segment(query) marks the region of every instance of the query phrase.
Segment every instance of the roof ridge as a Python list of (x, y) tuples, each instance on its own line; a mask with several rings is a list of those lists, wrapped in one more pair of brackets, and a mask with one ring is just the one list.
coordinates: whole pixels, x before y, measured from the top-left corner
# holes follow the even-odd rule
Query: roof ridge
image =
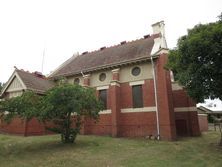
[(61, 69), (66, 65), (70, 64), (73, 60), (80, 56), (80, 54), (75, 54), (77, 55), (73, 54), (74, 55), (65, 61), (59, 66), (48, 75), (47, 78), (49, 78), (55, 73)]
[(132, 40), (128, 41), (124, 41), (127, 43), (121, 44), (121, 42), (117, 44), (114, 44), (110, 46), (102, 46), (105, 47), (102, 51), (101, 49), (103, 47), (101, 47), (98, 49), (97, 49), (90, 51), (85, 51), (78, 55), (77, 57), (80, 56), (85, 55), (96, 52), (103, 51), (107, 49), (113, 48), (114, 47), (121, 46), (134, 42), (142, 40), (144, 40), (155, 37), (157, 34), (151, 34), (153, 35), (148, 35), (150, 36), (146, 38), (144, 37), (139, 38)]
[[(32, 72), (26, 71), (22, 69), (15, 69), (15, 71), (18, 71), (23, 73), (28, 74), (36, 78), (44, 80), (49, 80), (48, 77), (47, 77), (43, 75), (43, 77), (39, 77), (34, 73), (38, 71)], [(19, 75), (19, 74), (18, 73), (18, 75)]]

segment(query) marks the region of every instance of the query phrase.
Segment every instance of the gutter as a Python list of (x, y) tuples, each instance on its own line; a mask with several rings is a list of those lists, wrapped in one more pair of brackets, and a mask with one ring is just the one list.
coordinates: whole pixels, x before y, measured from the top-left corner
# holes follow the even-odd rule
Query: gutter
[[(58, 75), (53, 76), (49, 76), (49, 80), (50, 79), (58, 78), (62, 76), (67, 77), (69, 76), (81, 74), (81, 72), (87, 73), (100, 70), (111, 68), (119, 66), (121, 66), (133, 63), (138, 62), (147, 61), (151, 59), (151, 56), (146, 56), (142, 57), (135, 59), (127, 61), (119, 62), (120, 63), (108, 64), (92, 68), (90, 68), (76, 72), (66, 73)], [(153, 58), (157, 58), (158, 56), (159, 55), (155, 54), (154, 53)]]

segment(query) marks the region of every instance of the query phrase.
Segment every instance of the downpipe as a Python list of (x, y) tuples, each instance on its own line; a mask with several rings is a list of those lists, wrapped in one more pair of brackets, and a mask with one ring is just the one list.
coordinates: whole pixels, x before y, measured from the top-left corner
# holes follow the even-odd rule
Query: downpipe
[(157, 140), (160, 140), (160, 134), (159, 119), (159, 115), (158, 106), (157, 93), (156, 78), (155, 69), (155, 65), (153, 61), (153, 57), (151, 56), (152, 71), (154, 82), (154, 89), (155, 99), (156, 111), (156, 115), (157, 129)]

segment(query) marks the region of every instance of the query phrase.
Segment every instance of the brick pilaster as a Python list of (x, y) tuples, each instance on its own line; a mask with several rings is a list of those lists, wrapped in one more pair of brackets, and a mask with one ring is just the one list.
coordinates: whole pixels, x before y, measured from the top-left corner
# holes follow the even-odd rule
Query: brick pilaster
[(120, 92), (119, 75), (119, 69), (114, 69), (116, 70), (112, 70), (112, 79), (113, 79), (110, 84), (110, 100), (112, 115), (112, 135), (113, 137), (117, 137), (119, 134), (119, 125), (120, 109)]
[(119, 68), (117, 69), (112, 70), (112, 80), (115, 81), (119, 81), (119, 73), (120, 69)]
[[(90, 76), (92, 75), (88, 74), (86, 75), (84, 75), (83, 80), (83, 86), (85, 87), (89, 87), (90, 85)], [(85, 116), (82, 116), (82, 124), (80, 132), (83, 136), (86, 132), (85, 129), (85, 120), (86, 120)]]
[(171, 84), (170, 72), (164, 68), (164, 66), (167, 62), (167, 54), (163, 53), (159, 57), (156, 61), (156, 71), (157, 91), (157, 95), (158, 105), (159, 117), (160, 133), (160, 137), (167, 140), (175, 140), (176, 138), (175, 118), (173, 103), (172, 87)]
[(83, 82), (83, 86), (90, 86), (90, 74), (86, 74), (88, 75), (84, 75)]

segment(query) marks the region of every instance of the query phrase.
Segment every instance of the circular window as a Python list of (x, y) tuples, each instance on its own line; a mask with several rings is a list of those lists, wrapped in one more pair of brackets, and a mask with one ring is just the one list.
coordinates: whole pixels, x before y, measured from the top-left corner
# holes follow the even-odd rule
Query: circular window
[(79, 78), (75, 78), (74, 80), (74, 84), (79, 84), (80, 83), (80, 79)]
[(140, 74), (141, 70), (139, 67), (134, 67), (131, 72), (133, 76), (138, 76)]
[(106, 74), (105, 73), (101, 73), (99, 76), (99, 80), (102, 81), (104, 81), (106, 78)]

